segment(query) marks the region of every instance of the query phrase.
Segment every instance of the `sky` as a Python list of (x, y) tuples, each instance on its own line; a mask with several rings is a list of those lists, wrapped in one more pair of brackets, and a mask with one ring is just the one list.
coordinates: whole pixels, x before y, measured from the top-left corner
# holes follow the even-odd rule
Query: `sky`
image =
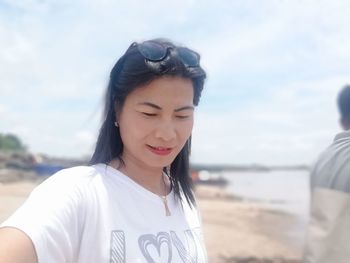
[(337, 94), (346, 83), (350, 84), (350, 2), (346, 0), (234, 0), (211, 1), (187, 0), (170, 1), (158, 0), (143, 1), (129, 0), (78, 0), (74, 1), (62, 0), (0, 0), (0, 133), (13, 133), (19, 136), (32, 153), (43, 153), (58, 157), (88, 157), (93, 150), (101, 121), (103, 102), (103, 96), (111, 68), (132, 42), (158, 37), (165, 37), (194, 49), (201, 54), (201, 64), (208, 74), (201, 100), (195, 114), (191, 162), (205, 164), (238, 164), (289, 165), (312, 164), (323, 149), (331, 143), (336, 133), (341, 131), (336, 103)]

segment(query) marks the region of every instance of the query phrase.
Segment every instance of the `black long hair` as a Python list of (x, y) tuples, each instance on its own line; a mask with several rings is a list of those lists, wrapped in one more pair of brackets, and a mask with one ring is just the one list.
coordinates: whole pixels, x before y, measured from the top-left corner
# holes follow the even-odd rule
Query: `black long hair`
[[(90, 161), (90, 165), (101, 163), (107, 164), (117, 157), (122, 162), (121, 155), (123, 151), (123, 143), (119, 131), (115, 126), (116, 116), (116, 110), (122, 109), (126, 98), (133, 90), (152, 81), (157, 78), (164, 76), (178, 76), (192, 80), (194, 91), (193, 103), (196, 107), (198, 105), (206, 76), (205, 72), (199, 65), (191, 67), (185, 65), (175, 52), (168, 52), (167, 58), (156, 62), (148, 61), (139, 51), (137, 47), (137, 43), (133, 43), (122, 57), (117, 62), (111, 71), (108, 85), (105, 97), (105, 103), (104, 118), (96, 144), (95, 150)], [(193, 184), (190, 176), (189, 163), (189, 157), (191, 145), (191, 136), (185, 144), (170, 166), (170, 171), (164, 167), (164, 171), (170, 179), (175, 195), (181, 199), (181, 188), (186, 199), (190, 206), (195, 205), (195, 200), (193, 194)], [(177, 46), (168, 40), (162, 39), (153, 39), (151, 41), (167, 47), (176, 48)]]

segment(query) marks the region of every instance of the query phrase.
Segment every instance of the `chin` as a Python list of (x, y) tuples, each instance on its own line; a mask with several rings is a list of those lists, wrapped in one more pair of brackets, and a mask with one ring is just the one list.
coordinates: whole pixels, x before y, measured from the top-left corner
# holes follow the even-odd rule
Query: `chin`
[(168, 166), (173, 162), (175, 158), (167, 158), (167, 160), (153, 160), (147, 163), (149, 164), (149, 165), (153, 167), (157, 167), (162, 168)]

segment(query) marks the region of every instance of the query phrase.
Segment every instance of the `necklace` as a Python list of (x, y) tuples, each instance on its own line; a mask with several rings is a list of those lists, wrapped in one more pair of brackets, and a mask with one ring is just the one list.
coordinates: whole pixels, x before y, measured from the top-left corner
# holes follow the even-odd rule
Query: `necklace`
[(167, 190), (166, 184), (164, 179), (164, 175), (162, 173), (162, 179), (164, 184), (165, 194), (164, 196), (159, 195), (159, 196), (163, 201), (165, 209), (165, 215), (167, 216), (171, 216), (171, 214), (168, 204), (166, 194), (167, 194), (166, 191), (167, 193), (166, 188)]
[[(165, 195), (164, 196), (160, 195), (158, 195), (162, 200), (164, 205), (165, 211), (165, 215), (167, 216), (171, 216), (171, 213), (168, 205), (167, 198), (167, 190), (166, 183), (164, 178), (164, 174), (162, 172), (162, 179), (164, 186)], [(111, 162), (110, 161), (110, 166), (115, 167), (117, 167), (114, 169), (118, 169), (119, 168), (119, 164), (115, 166), (111, 164), (113, 163)], [(132, 180), (133, 180), (129, 175), (128, 177)], [(124, 172), (124, 174), (128, 174), (126, 173)]]

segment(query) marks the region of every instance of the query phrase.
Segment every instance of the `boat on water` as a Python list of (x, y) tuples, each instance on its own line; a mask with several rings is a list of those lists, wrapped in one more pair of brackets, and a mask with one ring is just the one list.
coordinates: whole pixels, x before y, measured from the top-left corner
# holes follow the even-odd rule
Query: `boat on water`
[(228, 184), (228, 180), (222, 176), (222, 173), (218, 172), (211, 172), (204, 170), (200, 171), (192, 171), (192, 179), (195, 185), (204, 185), (221, 186), (225, 186)]
[(52, 175), (57, 172), (68, 167), (65, 166), (56, 164), (49, 164), (41, 163), (39, 164), (34, 164), (32, 167), (33, 171), (38, 175), (41, 176), (45, 176)]

